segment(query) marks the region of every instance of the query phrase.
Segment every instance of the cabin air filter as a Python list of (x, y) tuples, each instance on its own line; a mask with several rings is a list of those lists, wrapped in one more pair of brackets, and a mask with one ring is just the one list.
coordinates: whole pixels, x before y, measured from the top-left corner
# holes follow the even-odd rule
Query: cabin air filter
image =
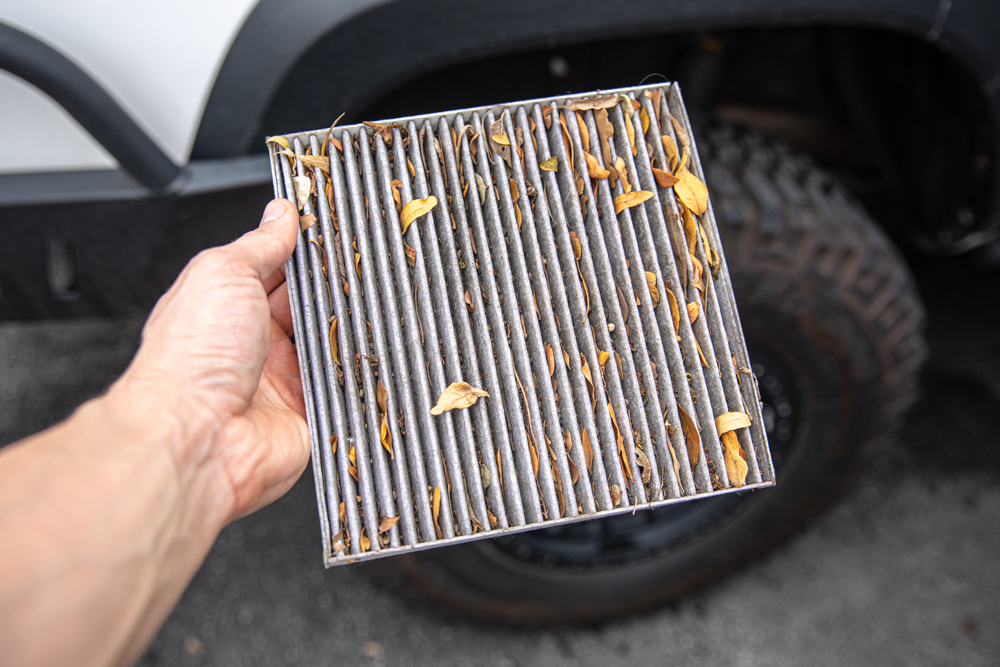
[(268, 141), (276, 196), (298, 202), (302, 232), (286, 272), (305, 396), (325, 560), (331, 566), (773, 485), (774, 476), (756, 387), (702, 170), (678, 86), (669, 84), (520, 102), (272, 137)]

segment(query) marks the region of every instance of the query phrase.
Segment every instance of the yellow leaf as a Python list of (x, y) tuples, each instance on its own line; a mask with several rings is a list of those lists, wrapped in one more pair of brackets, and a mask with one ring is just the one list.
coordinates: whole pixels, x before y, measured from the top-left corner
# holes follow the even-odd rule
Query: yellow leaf
[(520, 198), (519, 195), (519, 190), (516, 182), (513, 178), (509, 179), (509, 184), (512, 201), (515, 212), (518, 229), (520, 229), (522, 225), (522, 215), (520, 207), (518, 204)]
[(748, 470), (748, 465), (740, 455), (741, 450), (736, 433), (732, 431), (724, 433), (721, 437), (721, 441), (723, 446), (727, 475), (731, 485), (735, 487), (741, 487), (745, 485), (745, 481)]
[(334, 317), (331, 324), (330, 335), (330, 342), (333, 359), (339, 367), (341, 364), (338, 348), (338, 339), (336, 334), (337, 328), (337, 318)]
[(624, 123), (633, 156), (637, 156), (637, 151), (634, 127), (631, 119), (632, 105), (632, 100), (626, 96), (622, 95), (621, 98), (623, 105), (623, 109)]
[(334, 455), (336, 454), (338, 445), (338, 436), (335, 434), (330, 437), (331, 445), (331, 454)]
[(273, 143), (282, 147), (287, 151), (291, 152), (292, 150), (290, 144), (286, 138), (281, 136), (275, 136), (269, 137), (266, 141), (266, 143)]
[(707, 209), (708, 199), (708, 192), (705, 184), (688, 170), (687, 166), (682, 164), (676, 174), (678, 181), (673, 186), (675, 194), (690, 211), (696, 215), (703, 215)]
[(695, 302), (689, 302), (687, 305), (687, 311), (690, 323), (694, 324), (699, 314), (700, 310), (699, 304)]
[(320, 169), (329, 175), (330, 168), (329, 165), (329, 159), (326, 157), (309, 155), (295, 154), (288, 152), (282, 151), (282, 153), (287, 155), (291, 158), (299, 160), (307, 167)]
[(589, 390), (592, 400), (596, 400), (595, 393), (591, 371), (584, 355), (581, 353), (582, 374), (583, 374)]
[(609, 183), (613, 188), (618, 178), (618, 173), (611, 167), (612, 163), (610, 148), (610, 142), (614, 134), (614, 128), (609, 119), (607, 109), (599, 109), (594, 112), (595, 125), (596, 125), (603, 162), (608, 167), (611, 172), (609, 179)]
[(371, 542), (366, 533), (366, 528), (363, 527), (360, 538), (360, 546), (362, 551), (365, 552), (369, 551), (371, 546)]
[(490, 139), (496, 143), (505, 146), (510, 146), (510, 142), (508, 136), (507, 136), (503, 126), (503, 114), (501, 118), (496, 120), (490, 127)]
[(700, 444), (700, 435), (696, 426), (692, 419), (679, 404), (677, 407), (681, 420), (682, 429), (687, 443), (689, 462), (692, 468), (697, 464), (699, 456)]
[(585, 99), (574, 101), (561, 108), (575, 111), (581, 111), (599, 109), (607, 109), (615, 106), (618, 102), (618, 96), (606, 96), (595, 98)]
[(616, 157), (615, 166), (615, 170), (622, 182), (623, 190), (626, 194), (631, 192), (632, 188), (623, 157)]
[(435, 531), (438, 539), (442, 539), (443, 533), (439, 524), (439, 517), (441, 502), (441, 491), (439, 486), (435, 486), (433, 493), (432, 504), (432, 512)]
[(645, 271), (646, 280), (652, 301), (654, 307), (658, 305), (659, 299), (659, 294), (656, 283), (656, 277), (655, 272)]
[(548, 158), (540, 163), (539, 164), (539, 168), (544, 171), (558, 172), (558, 158), (555, 156)]
[(379, 526), (378, 524), (378, 529), (380, 533), (385, 533), (389, 532), (392, 528), (399, 520), (399, 516), (393, 517), (381, 516)]
[(652, 197), (654, 193), (647, 191), (639, 190), (620, 195), (614, 199), (615, 214), (619, 214), (624, 210), (638, 205), (646, 201)]
[(571, 483), (575, 485), (579, 478), (579, 471), (570, 454), (573, 446), (571, 435), (569, 429), (564, 429), (564, 445), (568, 455), (567, 458), (569, 465), (571, 476)]
[(296, 199), (299, 210), (302, 210), (304, 206), (309, 200), (312, 193), (312, 186), (311, 179), (307, 176), (294, 176), (293, 181)]
[(671, 170), (675, 169), (677, 165), (678, 155), (678, 149), (673, 139), (668, 135), (661, 135), (661, 139), (666, 159)]
[(593, 467), (593, 460), (594, 452), (586, 429), (584, 427), (581, 431), (581, 435), (582, 445), (585, 457), (585, 461), (588, 472), (591, 472)]
[(581, 143), (585, 151), (589, 151), (590, 147), (590, 141), (589, 130), (584, 120), (578, 112), (576, 115), (581, 139)]
[(735, 411), (725, 413), (716, 417), (715, 420), (718, 433), (720, 436), (728, 432), (741, 428), (749, 427), (751, 423), (749, 416), (743, 412)]
[(407, 203), (403, 208), (401, 214), (401, 219), (402, 233), (405, 234), (410, 224), (417, 218), (426, 214), (430, 211), (437, 205), (438, 201), (436, 197), (432, 195), (423, 199), (414, 199)]
[(380, 437), (382, 445), (390, 455), (391, 458), (394, 458), (394, 455), (392, 443), (392, 437), (389, 428), (386, 415), (383, 414), (381, 421), (380, 432)]
[(578, 262), (581, 258), (582, 250), (581, 245), (578, 237), (575, 231), (570, 231), (569, 234), (575, 257)]
[(680, 180), (672, 174), (654, 167), (652, 170), (655, 180), (660, 187), (672, 187)]
[(480, 397), (489, 397), (489, 394), (484, 390), (472, 387), (467, 382), (456, 382), (448, 386), (441, 394), (436, 405), (429, 411), (433, 415), (439, 415), (449, 410), (467, 408), (475, 404)]
[(689, 253), (694, 260), (695, 249), (697, 244), (698, 228), (697, 222), (690, 210), (682, 202), (681, 209), (681, 217)]
[(588, 167), (588, 171), (591, 178), (598, 179), (607, 179), (610, 175), (610, 171), (600, 166), (596, 158), (589, 153), (585, 152), (584, 154)]
[(402, 188), (402, 182), (398, 180), (394, 180), (389, 184), (392, 190), (392, 194), (395, 204), (398, 213), (401, 209), (400, 189)]
[(671, 290), (667, 288), (666, 292), (669, 305), (674, 326), (675, 332), (679, 339), (680, 335), (679, 329), (680, 321), (680, 316), (678, 304), (675, 296)]
[(690, 147), (690, 140), (687, 132), (681, 124), (676, 119), (671, 116), (671, 122), (674, 128), (677, 137), (683, 152), (687, 152)]
[(642, 132), (644, 136), (648, 130), (650, 123), (648, 115), (645, 108), (642, 108), (640, 112), (640, 119), (642, 128)]
[(598, 362), (603, 374), (604, 367), (606, 362), (610, 357), (610, 353), (606, 351), (600, 350), (598, 352)]
[(623, 471), (630, 482), (634, 478), (627, 460), (623, 437), (618, 425), (614, 409), (610, 401), (607, 405), (612, 422), (617, 442), (618, 450)]

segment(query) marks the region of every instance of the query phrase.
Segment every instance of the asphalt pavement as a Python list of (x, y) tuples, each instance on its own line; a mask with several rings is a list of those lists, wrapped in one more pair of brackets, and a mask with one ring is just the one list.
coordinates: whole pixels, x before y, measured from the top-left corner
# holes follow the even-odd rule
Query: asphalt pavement
[[(1000, 276), (970, 272), (952, 265), (936, 264), (918, 271), (931, 314), (931, 358), (922, 381), (922, 397), (893, 442), (880, 450), (834, 508), (784, 545), (713, 586), (658, 610), (597, 627), (517, 631), (458, 621), (404, 604), (369, 581), (363, 567), (323, 569), (312, 477), (308, 471), (284, 499), (226, 528), (175, 611), (139, 663), (143, 665), (481, 665), (512, 667), (538, 665), (880, 665), (997, 665), (1000, 659), (1000, 343), (991, 318)], [(141, 320), (0, 324), (0, 444), (9, 443), (66, 417), (77, 404), (98, 393), (125, 368), (138, 343)]]

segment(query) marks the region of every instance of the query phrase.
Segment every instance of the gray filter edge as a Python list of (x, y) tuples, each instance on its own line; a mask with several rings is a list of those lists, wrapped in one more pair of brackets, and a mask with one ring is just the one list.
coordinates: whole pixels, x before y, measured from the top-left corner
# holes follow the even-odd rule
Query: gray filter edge
[[(771, 486), (774, 476), (756, 388), (711, 203), (699, 220), (694, 256), (704, 268), (704, 296), (698, 291), (674, 189), (658, 187), (652, 168), (666, 164), (661, 133), (681, 147), (685, 134), (690, 142), (689, 171), (706, 182), (679, 87), (673, 83), (550, 98), (290, 134), (268, 140), (275, 194), (297, 202), (297, 183), (311, 192), (299, 207), (305, 228), (285, 268), (310, 436), (325, 563), (331, 566)], [(751, 425), (735, 431), (748, 468), (744, 487), (731, 486), (714, 417), (729, 412), (747, 412)], [(624, 193), (622, 179), (590, 179), (583, 141), (599, 167), (622, 160), (632, 190), (653, 193), (650, 198), (615, 215), (614, 199)], [(469, 407), (434, 416), (429, 412), (446, 386), (463, 381), (490, 394)], [(604, 152), (594, 110), (573, 111), (566, 104), (600, 96), (619, 96), (619, 103), (605, 110), (614, 132)], [(402, 231), (400, 208), (432, 195), (438, 204)], [(697, 462), (691, 466), (681, 411), (697, 426)], [(678, 301), (680, 332), (676, 334), (666, 285)], [(698, 316), (690, 323), (685, 303), (698, 303)], [(308, 149), (314, 157), (327, 150), (330, 160), (302, 160)], [(658, 300), (654, 300), (645, 276), (653, 273)], [(557, 158), (557, 171), (539, 169), (551, 157)], [(621, 95), (640, 104), (640, 110), (625, 107)], [(625, 123), (634, 129), (635, 157)], [(391, 452), (383, 445), (382, 428), (391, 440)]]

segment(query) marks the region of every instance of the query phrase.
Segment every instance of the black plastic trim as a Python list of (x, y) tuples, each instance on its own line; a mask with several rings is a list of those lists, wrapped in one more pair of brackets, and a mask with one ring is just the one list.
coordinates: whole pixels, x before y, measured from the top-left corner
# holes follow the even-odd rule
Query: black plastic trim
[(59, 104), (109, 152), (135, 181), (152, 191), (167, 191), (183, 172), (101, 86), (79, 67), (53, 48), (13, 27), (0, 22), (0, 67), (38, 88)]

